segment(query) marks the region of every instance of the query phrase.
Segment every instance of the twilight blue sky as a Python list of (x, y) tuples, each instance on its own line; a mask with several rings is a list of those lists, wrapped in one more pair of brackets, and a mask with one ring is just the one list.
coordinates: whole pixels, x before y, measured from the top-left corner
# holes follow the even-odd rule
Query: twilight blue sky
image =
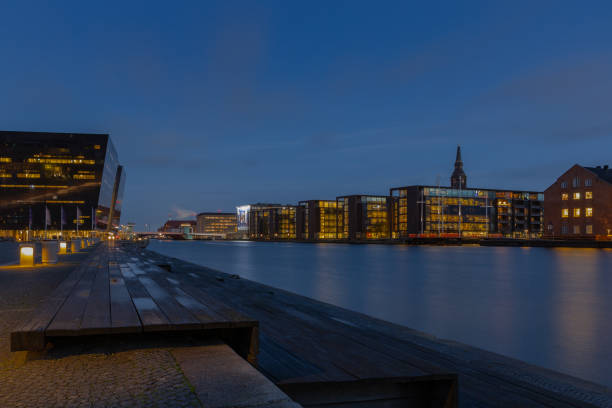
[(141, 230), (146, 222), (157, 228), (171, 214), (175, 218), (199, 211), (233, 210), (235, 205), (261, 201), (287, 203), (354, 193), (386, 194), (392, 186), (436, 183), (437, 174), (448, 185), (457, 143), (461, 144), (469, 186), (543, 190), (574, 163), (589, 165), (612, 163), (612, 12), (610, 2), (366, 2), (314, 1), (304, 2), (230, 1), (214, 2), (16, 2), (0, 4), (0, 130), (110, 132), (128, 175), (122, 221), (135, 221)]

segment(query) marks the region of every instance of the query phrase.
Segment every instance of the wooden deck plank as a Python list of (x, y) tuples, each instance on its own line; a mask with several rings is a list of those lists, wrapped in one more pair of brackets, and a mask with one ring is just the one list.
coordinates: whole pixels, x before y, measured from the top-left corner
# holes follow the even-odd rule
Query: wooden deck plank
[(168, 319), (172, 330), (180, 328), (189, 330), (202, 328), (202, 325), (199, 320), (192, 315), (188, 310), (181, 305), (164, 289), (160, 286), (152, 279), (144, 275), (139, 275), (138, 279), (140, 282), (146, 289), (155, 303)]
[[(194, 297), (185, 292), (181, 286), (181, 282), (175, 279), (169, 280), (166, 274), (168, 273), (158, 268), (154, 267), (154, 271), (147, 274), (147, 277), (153, 280), (180, 304), (202, 323), (203, 327), (210, 328), (225, 328), (234, 327), (232, 318), (221, 313), (218, 308), (211, 305), (211, 299), (203, 298), (201, 303)], [(256, 323), (249, 325), (255, 327)], [(244, 318), (245, 321), (252, 320)]]
[(121, 273), (124, 279), (127, 288), (142, 323), (143, 332), (166, 331), (171, 329), (171, 323), (159, 307), (154, 301), (149, 293), (139, 280), (137, 276), (127, 264), (123, 267), (121, 263)]
[(118, 266), (116, 265), (109, 266), (110, 284), (110, 299), (111, 321), (110, 331), (113, 333), (137, 333), (142, 332), (142, 325), (139, 317)]
[(45, 346), (45, 331), (53, 318), (66, 300), (67, 297), (73, 288), (78, 282), (85, 271), (85, 264), (87, 257), (80, 265), (76, 266), (74, 270), (54, 289), (50, 296), (42, 300), (28, 320), (11, 331), (11, 351), (36, 350), (42, 350)]
[(63, 304), (45, 331), (45, 336), (70, 336), (78, 334), (82, 318), (84, 314), (98, 269), (93, 265), (99, 257), (95, 256), (92, 260), (85, 263), (85, 270), (77, 284), (75, 285)]
[(105, 254), (98, 264), (94, 266), (98, 269), (96, 275), (83, 317), (80, 324), (80, 334), (90, 335), (97, 334), (105, 334), (110, 332), (111, 322), (110, 297), (110, 280), (108, 266), (108, 258)]

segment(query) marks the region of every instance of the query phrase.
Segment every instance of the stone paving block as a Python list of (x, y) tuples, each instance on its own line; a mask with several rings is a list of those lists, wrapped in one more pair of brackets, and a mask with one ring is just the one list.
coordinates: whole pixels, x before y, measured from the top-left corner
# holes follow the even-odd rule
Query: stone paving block
[(208, 345), (196, 347), (185, 347), (172, 349), (172, 353), (184, 374), (193, 386), (200, 401), (206, 408), (252, 408), (257, 407), (296, 408), (301, 406), (294, 402), (290, 398), (246, 361), (239, 356), (228, 346), (221, 342), (212, 342)]

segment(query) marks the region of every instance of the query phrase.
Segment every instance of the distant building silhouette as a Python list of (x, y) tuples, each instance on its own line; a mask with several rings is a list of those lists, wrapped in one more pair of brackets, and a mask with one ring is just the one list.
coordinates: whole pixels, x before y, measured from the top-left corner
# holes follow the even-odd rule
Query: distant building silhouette
[(467, 178), (465, 173), (463, 169), (463, 163), (461, 157), (461, 149), (459, 145), (457, 148), (456, 159), (453, 172), (451, 176), (451, 188), (456, 189), (465, 189), (467, 185)]

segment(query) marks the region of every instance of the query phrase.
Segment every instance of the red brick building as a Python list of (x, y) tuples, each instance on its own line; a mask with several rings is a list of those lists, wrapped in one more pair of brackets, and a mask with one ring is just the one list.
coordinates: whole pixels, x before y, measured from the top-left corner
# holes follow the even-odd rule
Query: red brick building
[(576, 164), (557, 179), (544, 193), (544, 237), (586, 238), (597, 239), (612, 239), (612, 170), (608, 166), (584, 167)]

